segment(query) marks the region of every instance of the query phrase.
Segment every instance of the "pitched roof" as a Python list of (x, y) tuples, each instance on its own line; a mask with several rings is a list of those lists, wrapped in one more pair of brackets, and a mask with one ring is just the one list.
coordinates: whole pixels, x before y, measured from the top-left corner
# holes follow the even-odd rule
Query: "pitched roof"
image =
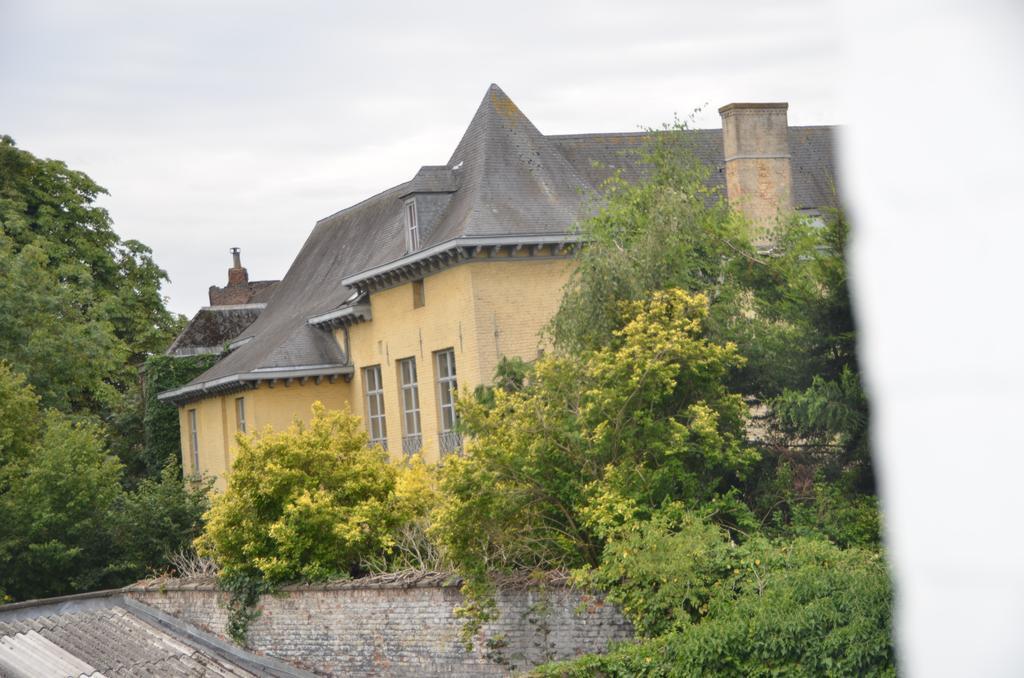
[[(164, 399), (199, 397), (211, 386), (244, 374), (248, 380), (280, 370), (327, 370), (352, 369), (329, 331), (307, 323), (310, 318), (322, 317), (359, 301), (352, 287), (364, 272), (386, 269), (451, 245), (488, 242), (492, 239), (546, 240), (575, 239), (576, 225), (598, 202), (590, 199), (610, 173), (619, 169), (626, 180), (641, 179), (645, 170), (637, 152), (649, 138), (648, 132), (544, 136), (497, 85), (491, 85), (446, 166), (424, 166), (411, 181), (395, 186), (318, 222), (263, 312), (237, 339), (252, 338), (184, 387), (160, 396)], [(797, 207), (830, 205), (834, 202), (829, 181), (833, 168), (831, 127), (791, 128), (790, 136)], [(699, 159), (717, 169), (724, 165), (721, 129), (691, 131), (686, 137)], [(420, 251), (407, 253), (403, 224), (404, 197), (423, 193)], [(724, 176), (715, 170), (709, 181), (722, 185)]]
[(278, 660), (252, 654), (230, 645), (180, 620), (171, 617), (114, 591), (92, 593), (0, 606), (0, 676), (20, 677), (83, 676), (102, 678), (154, 676), (248, 677), (258, 675), (283, 676), (306, 676), (310, 674)]
[(204, 307), (197, 312), (167, 350), (167, 355), (183, 356), (220, 353), (228, 343), (240, 334), (255, 321), (266, 306), (265, 302), (246, 304)]

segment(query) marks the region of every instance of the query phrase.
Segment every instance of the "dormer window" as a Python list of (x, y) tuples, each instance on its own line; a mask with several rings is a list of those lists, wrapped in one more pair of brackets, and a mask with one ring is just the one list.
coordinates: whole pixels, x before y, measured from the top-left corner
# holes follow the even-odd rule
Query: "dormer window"
[(408, 251), (412, 252), (418, 250), (420, 245), (420, 234), (415, 199), (405, 202), (405, 220), (407, 245)]

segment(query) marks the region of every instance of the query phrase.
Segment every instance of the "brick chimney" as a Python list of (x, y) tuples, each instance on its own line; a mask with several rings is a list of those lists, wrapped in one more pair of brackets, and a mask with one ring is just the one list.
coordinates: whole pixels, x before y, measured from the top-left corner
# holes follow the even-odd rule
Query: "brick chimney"
[(244, 304), (249, 302), (255, 291), (254, 285), (259, 286), (265, 285), (265, 283), (249, 284), (247, 269), (241, 265), (240, 254), (240, 248), (233, 246), (230, 250), (232, 257), (232, 267), (228, 269), (228, 284), (224, 287), (210, 286), (209, 291), (210, 306), (219, 305)]
[(754, 243), (760, 248), (770, 248), (773, 238), (773, 229), (781, 213), (785, 214), (793, 209), (791, 164), (788, 140), (788, 103), (731, 103), (719, 109), (722, 121), (727, 196), (731, 205), (742, 212), (752, 222)]
[(248, 282), (248, 276), (247, 269), (241, 266), (240, 255), (240, 248), (236, 247), (230, 249), (233, 259), (233, 266), (228, 271), (228, 286), (231, 287), (239, 285), (246, 285)]

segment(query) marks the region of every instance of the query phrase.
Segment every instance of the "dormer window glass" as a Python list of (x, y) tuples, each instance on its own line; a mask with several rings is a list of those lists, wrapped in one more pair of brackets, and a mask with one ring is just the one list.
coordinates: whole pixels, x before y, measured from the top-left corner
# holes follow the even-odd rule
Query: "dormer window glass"
[(416, 206), (415, 200), (410, 200), (405, 203), (405, 218), (407, 247), (410, 252), (418, 250), (420, 245), (420, 234)]

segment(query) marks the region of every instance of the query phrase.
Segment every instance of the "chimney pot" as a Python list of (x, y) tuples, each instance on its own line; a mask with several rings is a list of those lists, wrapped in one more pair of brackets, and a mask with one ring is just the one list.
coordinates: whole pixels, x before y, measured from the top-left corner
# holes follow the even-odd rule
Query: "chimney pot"
[(243, 286), (248, 285), (248, 274), (246, 269), (241, 265), (240, 256), (240, 248), (236, 247), (231, 247), (230, 251), (233, 257), (233, 265), (228, 272), (228, 287)]

